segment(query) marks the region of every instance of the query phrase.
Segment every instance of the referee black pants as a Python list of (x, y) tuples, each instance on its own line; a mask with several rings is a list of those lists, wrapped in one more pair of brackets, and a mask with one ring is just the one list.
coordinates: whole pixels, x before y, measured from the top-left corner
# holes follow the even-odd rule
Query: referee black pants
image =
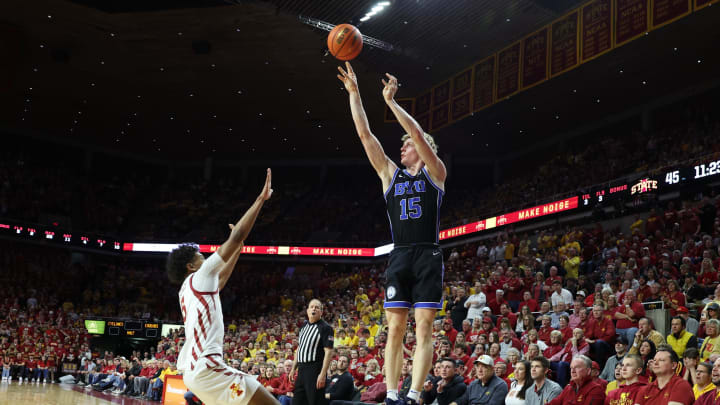
[(317, 390), (316, 385), (318, 376), (322, 370), (322, 362), (314, 362), (312, 363), (302, 363), (298, 365), (298, 375), (295, 384), (295, 388), (293, 392), (293, 398), (292, 405), (327, 405), (328, 400), (325, 399), (325, 393), (324, 389)]

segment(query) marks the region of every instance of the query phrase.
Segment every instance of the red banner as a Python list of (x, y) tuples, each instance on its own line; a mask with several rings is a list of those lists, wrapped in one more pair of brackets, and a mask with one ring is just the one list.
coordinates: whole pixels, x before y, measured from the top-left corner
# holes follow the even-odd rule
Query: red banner
[(527, 88), (535, 85), (547, 79), (548, 61), (548, 28), (546, 27), (525, 38), (522, 43), (523, 54), (522, 61), (522, 87)]
[(521, 44), (518, 42), (503, 50), (498, 53), (498, 62), (496, 76), (496, 96), (497, 100), (503, 99), (516, 93), (519, 89), (520, 61), (520, 56)]
[(457, 237), (501, 226), (524, 221), (578, 208), (578, 197), (574, 196), (569, 198), (533, 207), (472, 223), (440, 231), (438, 239), (442, 240)]
[(344, 256), (367, 257), (374, 257), (374, 248), (349, 248), (327, 247), (289, 247), (289, 255), (318, 256)]
[(494, 54), (475, 65), (473, 71), (474, 78), (473, 89), (473, 111), (479, 111), (493, 104), (494, 100), (495, 63), (496, 59)]
[(691, 0), (652, 0), (651, 27), (656, 28), (675, 21), (689, 14), (692, 8)]
[(649, 0), (616, 0), (615, 19), (615, 45), (619, 46), (643, 34), (649, 30)]
[(613, 20), (612, 7), (612, 0), (597, 0), (582, 7), (581, 55), (581, 58), (583, 62), (593, 59), (607, 52), (612, 49), (612, 24)]
[(550, 56), (551, 54), (550, 73), (551, 77), (555, 76), (573, 68), (579, 64), (579, 12), (577, 10), (551, 24)]

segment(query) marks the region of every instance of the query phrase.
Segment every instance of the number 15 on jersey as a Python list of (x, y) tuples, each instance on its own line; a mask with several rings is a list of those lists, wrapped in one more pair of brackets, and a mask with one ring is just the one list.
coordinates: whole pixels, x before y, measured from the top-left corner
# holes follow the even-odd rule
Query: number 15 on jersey
[(400, 200), (401, 211), (400, 216), (400, 220), (415, 219), (422, 217), (422, 208), (420, 204), (421, 197), (413, 197), (409, 198)]

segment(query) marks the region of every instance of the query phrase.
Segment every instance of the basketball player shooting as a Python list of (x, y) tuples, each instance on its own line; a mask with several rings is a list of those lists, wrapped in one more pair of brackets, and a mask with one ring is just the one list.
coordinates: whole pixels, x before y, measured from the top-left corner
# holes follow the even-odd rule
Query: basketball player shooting
[(254, 377), (227, 366), (223, 359), (224, 323), (219, 293), (223, 288), (233, 272), (245, 240), (253, 226), (263, 205), (270, 197), (273, 191), (271, 187), (271, 170), (267, 169), (265, 185), (253, 204), (235, 225), (229, 225), (231, 232), (229, 238), (211, 255), (206, 260), (195, 244), (182, 244), (170, 253), (167, 260), (167, 271), (170, 281), (182, 285), (179, 292), (180, 306), (184, 321), (186, 338), (177, 362), (177, 369), (182, 373), (185, 385), (205, 404), (260, 405), (279, 405), (279, 403)]
[[(342, 81), (348, 93), (352, 117), (359, 137), (371, 164), (381, 179), (394, 246), (389, 258), (386, 274), (386, 300), (384, 305), (388, 324), (388, 340), (385, 351), (387, 379), (387, 391), (386, 404), (395, 405), (402, 403), (413, 405), (417, 403), (426, 376), (430, 369), (432, 358), (432, 324), (437, 310), (441, 308), (443, 269), (442, 256), (438, 243), (438, 214), (444, 193), (444, 184), (447, 174), (446, 167), (437, 155), (437, 147), (432, 137), (395, 101), (394, 97), (398, 89), (398, 80), (393, 76), (386, 73), (387, 79), (382, 79), (384, 100), (406, 133), (401, 139), (400, 162), (405, 168), (401, 170), (385, 153), (377, 138), (371, 133), (358, 88), (357, 78), (349, 62), (345, 62), (346, 69), (339, 68), (338, 79)], [(413, 364), (411, 388), (405, 399), (398, 399), (397, 383), (401, 372), (403, 356), (402, 345), (410, 306), (414, 307), (417, 344)]]

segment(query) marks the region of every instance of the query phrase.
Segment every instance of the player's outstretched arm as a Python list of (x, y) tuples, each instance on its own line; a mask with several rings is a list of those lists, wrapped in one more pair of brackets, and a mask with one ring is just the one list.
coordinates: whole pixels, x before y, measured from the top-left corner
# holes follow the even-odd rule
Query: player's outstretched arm
[(381, 79), (384, 86), (383, 95), (386, 103), (392, 111), (398, 121), (403, 128), (413, 141), (416, 150), (421, 159), (425, 164), (434, 181), (444, 184), (447, 174), (446, 167), (424, 138), (424, 130), (411, 115), (406, 112), (395, 100), (394, 97), (398, 89), (398, 82), (395, 76), (386, 73), (388, 80)]
[(366, 153), (373, 167), (382, 181), (384, 191), (390, 184), (394, 173), (397, 168), (395, 164), (385, 153), (379, 141), (371, 132), (366, 114), (361, 99), (357, 83), (357, 78), (352, 67), (349, 62), (346, 62), (346, 71), (341, 67), (337, 67), (340, 73), (336, 76), (344, 85), (349, 94), (349, 98), (352, 116), (357, 131)]
[(234, 254), (242, 248), (244, 242), (251, 230), (265, 201), (269, 199), (273, 191), (271, 185), (271, 169), (267, 169), (265, 183), (261, 192), (252, 205), (235, 225), (230, 225), (231, 233), (228, 239), (217, 250), (218, 255), (227, 263), (231, 260)]

